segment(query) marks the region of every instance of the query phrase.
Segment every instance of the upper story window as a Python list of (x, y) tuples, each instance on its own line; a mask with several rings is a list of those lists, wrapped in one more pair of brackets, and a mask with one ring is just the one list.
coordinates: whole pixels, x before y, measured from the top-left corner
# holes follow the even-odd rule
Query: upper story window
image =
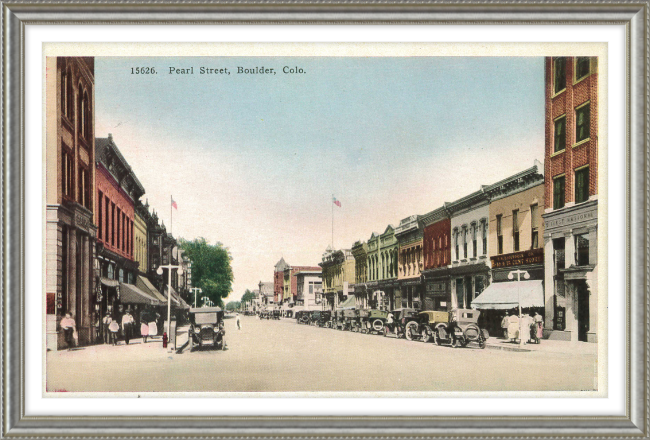
[(588, 103), (576, 109), (576, 143), (580, 142), (589, 138), (590, 136), (590, 104)]
[(589, 265), (589, 239), (588, 234), (581, 234), (579, 235), (575, 235), (575, 253), (576, 251), (575, 260), (577, 265), (580, 266)]
[(472, 257), (476, 258), (477, 254), (477, 226), (475, 223), (471, 225), (472, 241), (472, 248), (473, 254), (472, 252)]
[(487, 255), (487, 237), (488, 233), (487, 228), (487, 224), (485, 220), (482, 220), (482, 241), (483, 247), (482, 252), (483, 250), (483, 255)]
[(589, 167), (587, 166), (579, 169), (575, 171), (575, 203), (581, 203), (587, 201), (589, 197)]
[(576, 57), (575, 68), (575, 80), (576, 82), (582, 79), (590, 74), (590, 57)]
[(61, 170), (62, 190), (62, 196), (66, 198), (73, 198), (74, 186), (74, 173), (73, 154), (71, 150), (64, 144), (62, 144)]
[(91, 209), (90, 190), (90, 172), (86, 168), (79, 166), (79, 176), (78, 181), (79, 185), (78, 198), (78, 203), (86, 208), (90, 210)]
[(539, 237), (538, 214), (538, 206), (539, 205), (535, 204), (530, 206), (531, 218), (531, 249), (536, 249), (539, 245)]
[(519, 250), (519, 240), (520, 236), (519, 232), (518, 215), (518, 210), (513, 210), (512, 215), (512, 222), (513, 222), (512, 226), (513, 234), (513, 252), (518, 252)]
[(566, 117), (562, 116), (554, 121), (554, 152), (558, 152), (566, 149)]
[(565, 179), (564, 175), (562, 175), (553, 179), (553, 209), (558, 209), (564, 207), (565, 203)]
[(99, 240), (103, 240), (103, 234), (104, 230), (103, 225), (103, 213), (102, 215), (103, 208), (102, 210), (103, 204), (103, 193), (100, 191), (98, 191), (98, 199), (97, 197), (98, 202), (97, 204), (98, 208), (97, 211), (98, 219), (97, 223), (98, 227), (97, 231), (98, 237)]
[(558, 57), (553, 59), (553, 93), (556, 94), (560, 92), (566, 88), (566, 58), (562, 57)]
[(463, 241), (463, 257), (466, 259), (468, 256), (467, 251), (468, 253), (467, 242), (467, 227), (465, 226), (464, 225), (462, 229)]
[(459, 251), (459, 247), (458, 238), (459, 234), (458, 230), (455, 230), (454, 233), (454, 240), (455, 254), (455, 258), (456, 260), (460, 259)]
[(503, 245), (502, 224), (502, 215), (497, 215), (496, 218), (497, 240), (498, 241), (497, 245), (498, 249), (497, 250), (498, 254), (503, 254)]

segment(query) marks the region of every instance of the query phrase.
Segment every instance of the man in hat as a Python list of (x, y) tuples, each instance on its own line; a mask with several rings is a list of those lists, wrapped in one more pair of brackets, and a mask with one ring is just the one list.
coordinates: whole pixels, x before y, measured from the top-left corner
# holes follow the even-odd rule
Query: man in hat
[(111, 341), (109, 327), (112, 321), (113, 321), (110, 312), (107, 311), (105, 316), (102, 320), (103, 339), (105, 344), (109, 344)]
[(128, 346), (132, 331), (132, 327), (134, 323), (134, 319), (132, 315), (131, 315), (130, 306), (125, 313), (122, 318), (122, 327), (124, 334), (125, 342)]

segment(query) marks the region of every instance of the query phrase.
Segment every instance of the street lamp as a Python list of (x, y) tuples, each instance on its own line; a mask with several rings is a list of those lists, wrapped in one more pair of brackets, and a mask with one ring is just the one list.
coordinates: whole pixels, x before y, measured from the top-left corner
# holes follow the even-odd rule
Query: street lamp
[[(518, 300), (518, 304), (519, 326), (519, 336), (520, 338), (519, 345), (522, 346), (524, 340), (522, 332), (522, 319), (520, 297), (520, 285), (517, 286)], [(529, 279), (530, 275), (527, 271), (516, 269), (518, 270), (512, 271), (508, 275), (508, 279), (513, 280), (516, 274), (518, 283), (521, 279), (521, 275), (523, 275), (525, 279)]]
[[(168, 329), (167, 327), (168, 334), (168, 338), (172, 337), (171, 336), (171, 271), (174, 269), (178, 269), (178, 275), (183, 275), (183, 269), (181, 265), (172, 265), (170, 260), (170, 264), (162, 266), (159, 266), (156, 272), (159, 275), (163, 276), (163, 269), (168, 269), (168, 292), (167, 317)], [(170, 343), (168, 346), (168, 352), (172, 351)]]
[(197, 287), (194, 287), (189, 290), (192, 290), (194, 293), (194, 308), (198, 307), (197, 306), (197, 292), (202, 293), (202, 289)]

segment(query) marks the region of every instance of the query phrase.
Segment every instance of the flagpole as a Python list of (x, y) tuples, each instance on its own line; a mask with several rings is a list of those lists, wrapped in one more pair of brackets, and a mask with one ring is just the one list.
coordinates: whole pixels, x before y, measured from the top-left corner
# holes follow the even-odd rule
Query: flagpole
[(334, 202), (334, 196), (332, 193), (332, 199), (331, 203), (332, 207), (332, 233), (331, 246), (333, 251), (334, 249), (333, 243), (334, 225), (334, 215), (333, 217), (334, 209), (333, 210)]
[(170, 195), (170, 235), (174, 236), (173, 235), (173, 197), (174, 196)]

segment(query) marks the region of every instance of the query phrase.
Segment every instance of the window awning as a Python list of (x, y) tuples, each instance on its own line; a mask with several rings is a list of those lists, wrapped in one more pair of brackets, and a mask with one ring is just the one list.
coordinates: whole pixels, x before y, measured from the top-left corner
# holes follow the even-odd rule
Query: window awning
[(160, 301), (166, 303), (167, 298), (162, 295), (153, 285), (148, 279), (138, 274), (136, 281), (136, 287), (145, 292), (149, 294)]
[(106, 286), (111, 287), (116, 287), (120, 284), (119, 283), (117, 280), (111, 279), (104, 277), (100, 277), (100, 283)]
[(338, 305), (337, 310), (350, 309), (352, 309), (356, 308), (356, 300), (354, 296), (350, 295), (347, 299)]
[(155, 305), (160, 304), (158, 300), (141, 290), (134, 285), (123, 283), (119, 283), (120, 289), (120, 302), (127, 304), (146, 304)]
[(541, 280), (502, 282), (493, 283), (489, 286), (477, 297), (472, 301), (471, 306), (473, 309), (494, 310), (500, 310), (516, 308), (520, 303), (522, 308), (539, 307), (544, 307), (544, 292), (543, 285)]

